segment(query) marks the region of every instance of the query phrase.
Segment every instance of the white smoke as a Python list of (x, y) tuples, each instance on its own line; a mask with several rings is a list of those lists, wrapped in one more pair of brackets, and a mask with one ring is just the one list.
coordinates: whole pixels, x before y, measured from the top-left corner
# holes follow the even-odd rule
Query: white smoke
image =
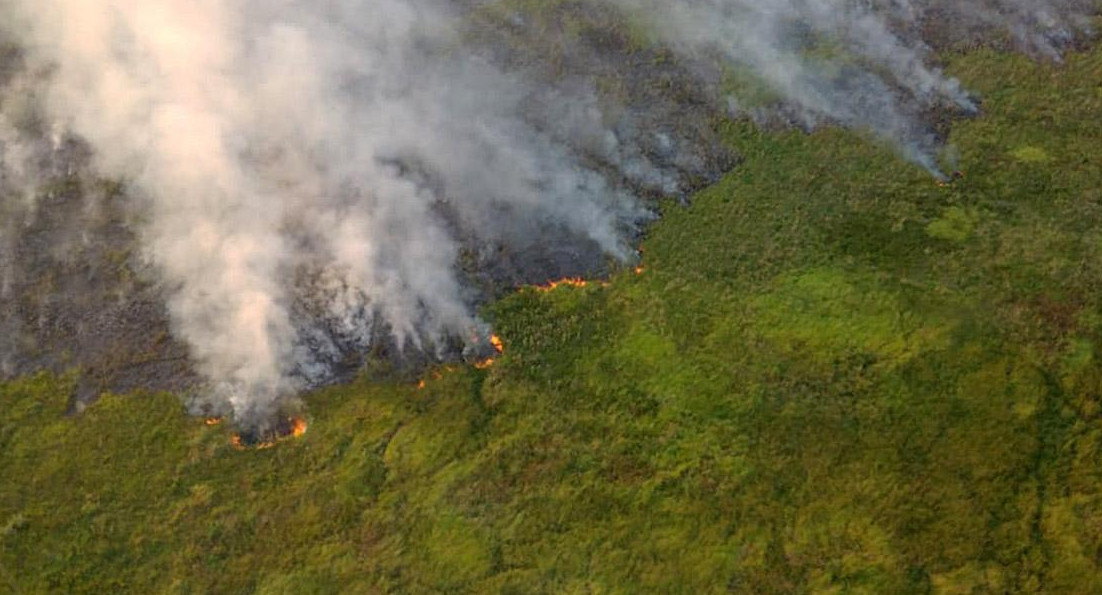
[[(531, 118), (533, 85), (520, 73), (506, 73), (466, 50), (457, 31), (463, 16), (444, 0), (5, 0), (7, 35), (22, 46), (31, 65), (51, 72), (44, 102), (48, 116), (90, 143), (100, 172), (128, 182), (146, 255), (164, 280), (175, 333), (187, 343), (212, 393), (246, 423), (264, 418), (286, 396), (325, 376), (332, 340), (299, 318), (297, 300), (305, 285), (321, 302), (332, 331), (354, 343), (367, 344), (380, 320), (405, 347), (435, 351), (451, 337), (483, 342), (488, 330), (474, 315), (455, 270), (462, 234), (485, 240), (531, 241), (547, 226), (562, 228), (621, 260), (631, 254), (623, 239), (647, 215), (636, 199), (581, 162), (579, 147), (622, 169), (621, 176), (669, 191), (678, 183), (602, 127), (592, 96), (576, 110), (547, 102), (549, 115)], [(890, 0), (602, 0), (651, 23), (660, 39), (690, 59), (713, 59), (751, 71), (810, 125), (823, 120), (868, 129), (900, 146), (906, 156), (936, 173), (932, 144), (917, 114), (933, 106), (975, 107), (957, 82), (930, 65), (926, 45), (899, 30), (917, 26), (936, 4)], [(955, 4), (981, 23), (1002, 23), (1015, 39), (1037, 51), (1055, 51), (1072, 12), (1043, 4), (975, 1)], [(0, 120), (3, 146), (18, 147)]]
[(51, 175), (51, 156), (61, 149), (63, 134), (58, 130), (42, 130), (43, 116), (38, 106), (43, 90), (40, 80), (31, 73), (15, 73), (0, 89), (0, 298), (10, 297), (11, 287), (21, 229), (33, 221), (38, 207), (37, 200), (41, 182)]
[[(176, 333), (188, 343), (201, 371), (242, 420), (266, 414), (278, 399), (299, 390), (314, 364), (292, 317), (292, 276), (303, 266), (321, 267), (336, 298), (328, 315), (340, 320), (348, 334), (371, 334), (369, 309), (388, 324), (402, 344), (431, 349), (447, 336), (482, 337), (485, 326), (473, 317), (453, 272), (458, 245), (442, 212), (445, 208), (463, 225), (485, 233), (522, 234), (550, 221), (592, 240), (612, 256), (627, 256), (621, 233), (644, 215), (639, 206), (518, 117), (524, 86), (492, 67), (448, 48), (456, 43), (450, 15), (441, 7), (407, 0), (277, 1), (159, 0), (38, 0), (16, 3), (19, 19), (14, 30), (33, 58), (54, 66), (48, 111), (95, 147), (97, 165), (105, 174), (126, 179), (142, 198), (144, 248), (169, 287), (169, 306)], [(435, 181), (420, 179), (410, 167), (430, 172)]]
[[(975, 26), (1003, 30), (1022, 48), (1054, 58), (1088, 24), (1085, 15), (1088, 2), (1026, 0), (774, 0), (608, 0), (650, 25), (655, 33), (683, 55), (714, 58), (748, 71), (808, 128), (824, 121), (867, 130), (895, 144), (906, 157), (941, 177), (934, 158), (935, 141), (920, 123), (921, 112), (937, 107), (972, 114), (978, 106), (958, 82), (930, 64), (930, 50), (916, 31), (935, 19), (934, 27), (951, 27), (964, 20)], [(731, 104), (738, 106), (737, 94)]]

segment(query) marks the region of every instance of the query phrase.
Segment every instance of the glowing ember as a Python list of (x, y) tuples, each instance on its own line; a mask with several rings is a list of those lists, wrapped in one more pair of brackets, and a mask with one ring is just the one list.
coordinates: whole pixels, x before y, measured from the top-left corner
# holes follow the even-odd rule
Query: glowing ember
[(641, 265), (640, 266), (636, 266), (634, 269), (635, 274), (639, 275), (643, 273), (645, 269), (645, 267)]
[(212, 417), (204, 420), (205, 425), (210, 426), (214, 426), (218, 425), (222, 422), (222, 418)]
[(243, 450), (247, 448), (259, 450), (271, 448), (280, 442), (292, 437), (300, 437), (304, 435), (307, 429), (308, 425), (306, 420), (302, 418), (286, 418), (286, 425), (282, 425), (281, 428), (262, 436), (263, 440), (257, 441), (250, 440), (247, 444), (240, 434), (235, 434), (231, 436), (231, 443), (236, 449)]
[(477, 369), (484, 369), (488, 368), (493, 365), (495, 359), (491, 358), (487, 358), (474, 364)]
[(493, 346), (498, 353), (503, 353), (504, 350), (503, 343), (500, 338), (496, 335), (491, 335), (490, 341)]
[[(576, 277), (572, 277), (550, 282), (547, 285), (535, 286), (536, 291), (546, 292), (551, 291), (561, 286), (579, 287), (579, 288), (588, 286), (590, 282), (584, 279)], [(603, 286), (607, 286), (607, 282), (597, 282), (598, 285)]]
[(418, 390), (424, 389), (426, 385), (426, 380), (422, 379), (418, 382), (417, 387)]
[(585, 287), (588, 283), (584, 280), (579, 278), (567, 278), (560, 280), (551, 282), (550, 284), (537, 288), (545, 291), (549, 291), (561, 286)]

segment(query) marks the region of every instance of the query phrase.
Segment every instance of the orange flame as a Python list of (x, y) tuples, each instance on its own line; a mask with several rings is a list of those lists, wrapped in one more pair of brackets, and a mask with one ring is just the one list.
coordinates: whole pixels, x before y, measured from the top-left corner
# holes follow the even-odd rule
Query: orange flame
[(645, 269), (645, 267), (641, 265), (634, 267), (634, 271), (636, 275), (639, 275), (643, 273)]
[(492, 366), (494, 362), (494, 358), (488, 358), (477, 362), (474, 364), (477, 369), (486, 369)]
[(504, 346), (502, 340), (497, 335), (491, 334), (489, 340), (496, 353), (493, 355), (484, 359), (474, 363), (475, 368), (482, 370), (491, 367), (494, 363), (496, 355), (504, 353)]
[(210, 426), (214, 426), (218, 425), (222, 423), (222, 419), (217, 417), (211, 417), (204, 420), (205, 425)]
[(546, 292), (551, 291), (561, 286), (580, 287), (585, 287), (590, 283), (586, 280), (578, 277), (572, 277), (550, 282), (547, 285), (535, 286), (535, 289), (539, 291)]
[(420, 390), (425, 388), (426, 386), (426, 382), (423, 378), (418, 382), (417, 387), (417, 389)]
[[(271, 439), (248, 446), (257, 450), (269, 449), (273, 447), (278, 443), (290, 437), (300, 437), (304, 435), (308, 426), (307, 421), (303, 418), (290, 418), (291, 433), (281, 436), (277, 436)], [(233, 447), (239, 450), (243, 450), (247, 447), (242, 441), (240, 434), (233, 434), (230, 440)]]

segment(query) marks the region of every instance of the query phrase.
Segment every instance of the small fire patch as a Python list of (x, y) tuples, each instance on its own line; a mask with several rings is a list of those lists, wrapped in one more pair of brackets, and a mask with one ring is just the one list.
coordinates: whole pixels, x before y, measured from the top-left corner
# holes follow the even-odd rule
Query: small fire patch
[(273, 426), (266, 430), (253, 430), (236, 433), (231, 437), (231, 444), (238, 449), (265, 449), (273, 447), (280, 442), (289, 439), (303, 436), (307, 432), (308, 424), (304, 418), (298, 417), (281, 418)]

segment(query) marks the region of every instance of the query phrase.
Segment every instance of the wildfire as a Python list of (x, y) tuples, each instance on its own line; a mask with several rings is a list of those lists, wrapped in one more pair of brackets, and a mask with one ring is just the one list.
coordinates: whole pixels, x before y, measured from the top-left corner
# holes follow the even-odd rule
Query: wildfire
[[(578, 287), (579, 288), (588, 286), (590, 282), (579, 277), (570, 277), (548, 283), (547, 285), (533, 286), (537, 291), (548, 292), (562, 286)], [(605, 286), (608, 284), (604, 282), (597, 282), (601, 286)]]
[(636, 275), (640, 275), (644, 272), (645, 268), (645, 267), (641, 265), (634, 267), (634, 271)]
[(216, 426), (222, 423), (222, 418), (215, 417), (211, 417), (204, 420), (205, 425), (210, 426)]
[(489, 340), (496, 353), (494, 356), (491, 356), (477, 362), (473, 365), (478, 369), (486, 369), (493, 365), (495, 360), (496, 354), (502, 354), (504, 351), (504, 346), (502, 340), (496, 334), (491, 334)]
[(280, 442), (292, 437), (300, 437), (305, 434), (308, 426), (307, 421), (303, 418), (296, 417), (288, 419), (289, 426), (283, 426), (283, 430), (265, 437), (266, 439), (260, 442), (245, 444), (240, 434), (236, 433), (232, 435), (230, 440), (233, 447), (239, 450), (243, 450), (249, 448), (260, 450), (271, 448)]
[(420, 390), (425, 388), (426, 386), (426, 382), (423, 378), (418, 382), (417, 387), (417, 389)]

